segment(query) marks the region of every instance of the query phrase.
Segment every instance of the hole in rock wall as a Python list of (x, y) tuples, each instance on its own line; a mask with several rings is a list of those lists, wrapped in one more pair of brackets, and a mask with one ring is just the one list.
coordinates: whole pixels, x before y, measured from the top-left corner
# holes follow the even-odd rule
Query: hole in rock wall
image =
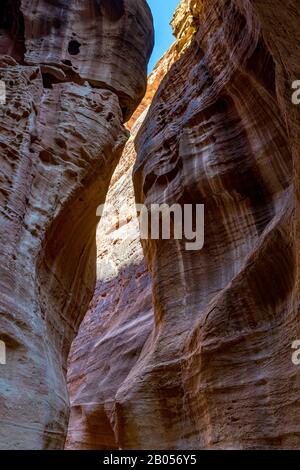
[(69, 42), (68, 51), (70, 55), (78, 55), (80, 53), (80, 49), (81, 45), (77, 40), (72, 40)]
[(21, 4), (20, 0), (1, 0), (0, 5), (0, 54), (11, 55), (17, 61), (20, 63), (24, 63), (25, 47), (25, 31), (23, 15), (20, 8)]

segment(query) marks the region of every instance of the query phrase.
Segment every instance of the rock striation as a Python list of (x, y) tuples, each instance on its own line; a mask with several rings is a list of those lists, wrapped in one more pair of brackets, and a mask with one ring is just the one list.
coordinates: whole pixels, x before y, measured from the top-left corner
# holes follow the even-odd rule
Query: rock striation
[(0, 3), (0, 80), (6, 84), (6, 103), (0, 106), (0, 146), (1, 164), (0, 187), (0, 310), (0, 340), (6, 344), (6, 365), (1, 366), (0, 389), (0, 449), (58, 449), (64, 447), (69, 411), (69, 402), (66, 384), (66, 363), (71, 343), (86, 312), (94, 291), (96, 272), (96, 209), (105, 199), (111, 177), (128, 137), (123, 121), (129, 118), (142, 98), (146, 87), (146, 66), (153, 45), (151, 12), (144, 0), (87, 1), (65, 2), (60, 0), (18, 1), (7, 0)]
[(291, 103), (292, 81), (300, 76), (299, 52), (300, 45), (297, 34), (299, 3), (292, 0), (285, 3), (266, 1), (205, 0), (197, 2), (201, 7), (197, 32), (185, 54), (171, 69), (155, 97), (136, 141), (137, 157), (134, 174), (136, 200), (149, 205), (153, 203), (205, 204), (205, 246), (200, 252), (186, 251), (184, 240), (148, 240), (142, 244), (152, 274), (155, 327), (141, 357), (118, 394), (116, 420), (122, 448), (214, 449), (297, 449), (300, 443), (299, 407), (300, 371), (291, 361), (291, 344), (299, 335), (299, 137), (300, 109)]
[[(1, 150), (0, 205), (0, 339), (7, 347), (7, 365), (0, 365), (0, 448), (52, 449), (64, 446), (69, 407), (65, 376), (70, 345), (80, 327), (69, 358), (68, 380), (71, 399), (71, 413), (66, 448), (79, 449), (298, 449), (300, 445), (300, 369), (292, 363), (292, 342), (300, 338), (299, 309), (299, 187), (300, 107), (292, 103), (292, 81), (300, 79), (299, 0), (181, 0), (172, 23), (177, 39), (149, 79), (145, 99), (134, 114), (144, 92), (146, 64), (152, 45), (152, 22), (146, 2), (139, 0), (94, 0), (70, 2), (59, 0), (4, 0), (0, 7), (0, 79), (6, 84), (6, 103), (0, 107), (0, 146)], [(202, 250), (188, 251), (184, 240), (140, 240), (134, 200), (139, 203), (205, 204), (205, 243)], [(107, 204), (96, 235), (96, 210), (107, 195)], [(123, 152), (128, 134), (122, 121), (127, 120), (132, 134)], [(96, 290), (87, 314), (82, 322), (94, 290), (96, 276)], [(120, 166), (110, 180), (121, 154)]]
[(108, 192), (104, 212), (97, 231), (97, 281), (95, 293), (88, 312), (81, 325), (78, 335), (73, 343), (69, 359), (68, 374), (68, 382), (71, 404), (71, 410), (66, 449), (119, 449), (115, 429), (115, 400), (118, 390), (137, 361), (145, 342), (153, 327), (153, 316), (151, 282), (145, 263), (141, 244), (139, 238), (139, 230), (136, 212), (132, 179), (132, 169), (135, 156), (133, 138), (140, 123), (133, 127), (132, 135), (126, 146)]
[[(153, 320), (151, 328), (151, 305), (140, 305), (141, 288), (149, 300), (149, 280), (143, 285), (125, 283), (122, 290), (124, 275), (116, 266), (108, 284), (100, 282), (88, 316), (73, 347), (69, 372), (70, 387), (73, 405), (69, 431), (68, 448), (174, 449), (298, 449), (300, 444), (299, 408), (300, 370), (291, 362), (293, 341), (299, 338), (299, 139), (300, 107), (292, 104), (292, 82), (300, 77), (297, 1), (279, 2), (251, 0), (184, 0), (174, 14), (173, 26), (178, 39), (172, 49), (176, 62), (168, 71), (153, 99), (147, 94), (143, 109), (152, 103), (136, 139), (137, 159), (133, 171), (136, 202), (148, 205), (155, 203), (205, 204), (205, 245), (201, 251), (187, 251), (184, 240), (148, 240), (142, 242), (145, 259), (142, 264), (151, 272)], [(116, 259), (112, 245), (122, 231), (110, 231), (111, 239), (97, 263)], [(119, 207), (118, 197), (122, 192), (119, 172), (117, 189), (108, 199)], [(116, 246), (123, 246), (117, 259), (122, 259), (124, 245), (117, 240)], [(126, 308), (125, 301), (129, 298), (138, 300)], [(133, 273), (136, 253), (129, 262)], [(116, 296), (122, 307), (115, 309)]]
[[(300, 385), (300, 373), (291, 360), (291, 344), (299, 335), (298, 255), (299, 199), (299, 110), (291, 101), (291, 84), (300, 74), (297, 58), (300, 46), (297, 41), (296, 2), (291, 0), (284, 6), (270, 2), (223, 0), (181, 1), (174, 15), (173, 26), (178, 39), (170, 52), (176, 62), (167, 73), (156, 94), (136, 139), (137, 159), (133, 172), (136, 201), (148, 205), (155, 203), (205, 204), (205, 245), (201, 251), (186, 251), (185, 240), (148, 240), (142, 242), (145, 258), (142, 262), (151, 272), (154, 318), (151, 324), (151, 305), (139, 305), (141, 289), (149, 295), (149, 279), (142, 285), (120, 288), (120, 270), (115, 264), (108, 286), (101, 281), (88, 316), (73, 347), (69, 372), (70, 386), (73, 405), (69, 431), (68, 448), (175, 449), (299, 449), (299, 409), (297, 401)], [(102, 254), (101, 261), (116, 259), (112, 246), (116, 240), (112, 237)], [(142, 110), (146, 109), (151, 99), (151, 78)], [(118, 206), (120, 187), (108, 197)], [(137, 302), (123, 308), (131, 290)], [(128, 261), (134, 274), (135, 253)], [(122, 308), (115, 308), (116, 295)], [(87, 373), (81, 371), (88, 362)]]

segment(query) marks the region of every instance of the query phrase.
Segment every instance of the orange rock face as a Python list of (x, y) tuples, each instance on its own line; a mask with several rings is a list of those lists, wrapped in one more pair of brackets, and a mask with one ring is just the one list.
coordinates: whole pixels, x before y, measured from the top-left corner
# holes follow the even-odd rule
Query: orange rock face
[(8, 0), (1, 3), (0, 34), (0, 78), (6, 89), (6, 98), (0, 109), (0, 147), (1, 165), (0, 188), (0, 310), (0, 339), (6, 345), (6, 365), (1, 365), (0, 412), (1, 417), (0, 444), (1, 449), (51, 449), (64, 447), (69, 408), (69, 402), (66, 384), (66, 361), (71, 343), (85, 314), (94, 291), (95, 279), (97, 206), (104, 201), (112, 174), (128, 137), (123, 120), (131, 115), (143, 95), (146, 84), (146, 67), (152, 44), (152, 22), (150, 12), (145, 2), (140, 0), (115, 1), (110, 5), (106, 2), (88, 1), (67, 2), (55, 1), (17, 2)]

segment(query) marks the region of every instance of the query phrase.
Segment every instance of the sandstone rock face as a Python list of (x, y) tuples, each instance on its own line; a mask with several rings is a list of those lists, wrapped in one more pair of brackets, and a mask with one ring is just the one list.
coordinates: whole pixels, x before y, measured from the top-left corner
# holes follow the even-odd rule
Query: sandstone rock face
[[(297, 0), (182, 0), (172, 22), (178, 39), (149, 80), (146, 98), (128, 125), (133, 131), (109, 190), (106, 211), (97, 231), (97, 286), (93, 301), (73, 345), (69, 365), (69, 383), (72, 405), (67, 447), (73, 449), (294, 449), (300, 448), (299, 369), (291, 361), (291, 343), (299, 337), (299, 188), (300, 108), (291, 103), (292, 81), (300, 79), (299, 6)], [(1, 107), (0, 248), (0, 338), (7, 346), (7, 365), (1, 366), (0, 391), (0, 448), (62, 448), (69, 410), (65, 376), (67, 354), (91, 299), (95, 278), (97, 206), (104, 201), (112, 174), (128, 136), (122, 120), (131, 116), (145, 89), (145, 64), (152, 42), (150, 16), (144, 0), (107, 0), (67, 2), (60, 0), (5, 0), (0, 7), (0, 79), (6, 83), (7, 103)], [(201, 251), (188, 251), (184, 240), (147, 240), (140, 244), (133, 194), (139, 203), (205, 203), (205, 245)], [(148, 113), (144, 118), (157, 86), (167, 71)]]
[(127, 125), (131, 130), (131, 134), (112, 179), (106, 202), (105, 210), (97, 231), (97, 282), (95, 294), (87, 314), (81, 325), (78, 335), (73, 343), (69, 359), (68, 380), (71, 403), (71, 411), (66, 449), (119, 449), (119, 432), (116, 426), (116, 407), (118, 391), (138, 361), (145, 343), (153, 328), (154, 313), (152, 303), (152, 285), (150, 275), (146, 267), (140, 237), (132, 179), (132, 170), (136, 157), (134, 146), (134, 140), (146, 115), (151, 101), (161, 81), (179, 55), (175, 43), (159, 62), (149, 77), (146, 95), (142, 102)]
[(196, 0), (181, 0), (178, 5), (174, 13), (171, 23), (176, 40), (175, 46), (177, 51), (181, 53), (190, 46), (191, 41), (194, 35), (197, 31), (199, 24), (199, 17), (203, 7), (203, 2)]
[[(150, 12), (145, 2), (140, 0), (92, 1), (63, 2), (59, 0), (51, 1), (6, 1), (1, 3), (0, 38), (0, 68), (0, 78), (6, 85), (6, 104), (0, 106), (0, 145), (1, 151), (0, 214), (0, 340), (6, 343), (7, 365), (1, 366), (0, 409), (0, 449), (46, 449), (63, 448), (69, 412), (69, 403), (65, 377), (67, 357), (71, 343), (85, 314), (94, 291), (96, 268), (96, 227), (99, 219), (96, 215), (97, 206), (104, 201), (112, 174), (128, 137), (128, 132), (123, 125), (123, 119), (129, 117), (140, 100), (145, 89), (146, 66), (152, 44), (152, 24)], [(81, 44), (77, 51), (75, 41)]]
[[(68, 2), (61, 0), (3, 0), (1, 5), (0, 36), (0, 54), (8, 54), (27, 64), (45, 66), (45, 81), (74, 81), (82, 83), (86, 80), (94, 86), (111, 89), (118, 95), (123, 113), (126, 117), (130, 116), (145, 94), (146, 78), (146, 63), (153, 46), (152, 31), (152, 19), (145, 0), (91, 0), (75, 2)], [(130, 64), (134, 64), (134, 74), (131, 68)]]
[[(263, 36), (276, 64), (276, 80), (278, 104), (284, 121), (285, 127), (289, 140), (289, 146), (291, 151), (293, 162), (292, 188), (294, 193), (293, 198), (293, 207), (295, 211), (292, 230), (291, 234), (296, 245), (296, 258), (297, 273), (300, 260), (299, 259), (300, 208), (299, 204), (300, 196), (299, 178), (300, 170), (300, 161), (299, 157), (300, 147), (300, 108), (291, 102), (291, 83), (295, 80), (299, 80), (300, 74), (300, 52), (299, 29), (297, 25), (300, 14), (300, 6), (298, 0), (289, 0), (283, 7), (278, 0), (273, 2), (269, 0), (262, 3), (257, 0), (252, 2), (254, 11), (259, 17), (262, 25)], [(296, 274), (295, 295), (299, 290), (299, 278)], [(299, 337), (299, 326), (296, 322), (294, 325), (295, 332), (295, 336)], [(295, 305), (295, 314), (297, 307), (297, 302)]]
[(200, 251), (187, 251), (183, 240), (148, 240), (143, 246), (153, 279), (155, 326), (139, 360), (119, 392), (116, 418), (121, 448), (249, 449), (300, 448), (300, 409), (298, 404), (300, 372), (291, 362), (291, 344), (299, 335), (299, 143), (299, 109), (291, 103), (291, 84), (300, 74), (298, 28), (299, 2), (291, 0), (285, 3), (241, 0), (203, 0), (198, 31), (192, 45), (170, 71), (155, 97), (136, 142), (138, 154), (134, 172), (136, 200), (145, 203), (205, 203), (205, 247)]
[[(257, 1), (187, 0), (181, 2), (174, 16), (173, 26), (178, 38), (167, 59), (178, 59), (162, 82), (136, 140), (137, 160), (134, 169), (135, 194), (137, 202), (149, 205), (155, 203), (205, 203), (205, 245), (201, 251), (186, 251), (185, 240), (149, 240), (143, 242), (144, 261), (141, 252), (121, 239), (125, 224), (113, 219), (98, 230), (107, 231), (107, 243), (99, 249), (99, 282), (90, 311), (73, 346), (69, 372), (72, 408), (67, 448), (180, 449), (299, 449), (299, 409), (297, 402), (300, 385), (300, 372), (291, 362), (291, 343), (299, 337), (298, 253), (299, 235), (299, 109), (291, 103), (292, 81), (300, 77), (295, 0), (283, 5)], [(121, 169), (115, 179), (108, 200), (118, 208), (123, 197), (129, 202), (125, 214), (132, 216), (130, 181), (122, 182)], [(145, 262), (151, 273), (154, 317), (152, 324), (149, 291), (150, 279), (145, 271)], [(150, 104), (155, 73), (149, 82), (143, 110)], [(141, 269), (143, 265), (142, 284), (136, 284), (136, 272)], [(120, 169), (127, 168), (125, 151)], [(140, 303), (142, 289), (148, 301)], [(112, 274), (108, 280), (103, 279), (103, 272)], [(127, 306), (128, 297), (136, 301)], [(138, 111), (129, 124), (134, 124)], [(137, 227), (132, 225), (132, 238)]]
[(132, 169), (134, 154), (133, 135), (127, 144), (107, 196), (105, 210), (97, 231), (97, 281), (96, 290), (89, 311), (81, 325), (78, 335), (72, 346), (69, 362), (68, 375), (71, 409), (68, 436), (66, 445), (67, 449), (118, 449), (117, 433), (115, 429), (115, 400), (118, 390), (137, 361), (145, 342), (153, 327), (153, 318), (152, 297), (150, 276), (145, 265), (142, 248), (139, 238), (139, 230), (134, 198), (132, 179)]

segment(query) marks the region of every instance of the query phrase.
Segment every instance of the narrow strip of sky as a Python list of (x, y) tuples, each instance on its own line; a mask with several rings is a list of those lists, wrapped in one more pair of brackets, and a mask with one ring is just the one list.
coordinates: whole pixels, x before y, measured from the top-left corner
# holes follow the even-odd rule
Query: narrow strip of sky
[(174, 38), (170, 24), (169, 24), (173, 16), (173, 14), (180, 0), (147, 0), (152, 12), (154, 18), (155, 34), (155, 45), (153, 53), (151, 57), (148, 69), (149, 73), (151, 72), (158, 61), (162, 56), (166, 52), (173, 42)]

